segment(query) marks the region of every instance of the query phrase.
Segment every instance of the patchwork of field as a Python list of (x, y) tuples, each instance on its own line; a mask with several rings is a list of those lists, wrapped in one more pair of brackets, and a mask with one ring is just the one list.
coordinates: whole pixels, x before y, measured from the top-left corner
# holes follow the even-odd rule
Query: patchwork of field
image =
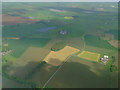
[(11, 55), (14, 57), (19, 58), (30, 46), (35, 47), (41, 48), (45, 46), (49, 41), (50, 39), (43, 38), (45, 39), (41, 38), (23, 38), (19, 39), (15, 37), (9, 37), (9, 39), (2, 43), (5, 44), (7, 43), (8, 44), (7, 48), (11, 50), (12, 50)]
[(51, 51), (48, 55), (48, 56), (43, 60), (49, 64), (57, 66), (59, 65), (69, 56), (80, 51), (81, 50), (68, 46), (64, 47), (62, 50), (55, 52), (56, 51)]
[(78, 57), (89, 60), (94, 61), (98, 61), (99, 57), (100, 59), (100, 54), (87, 51), (82, 51), (82, 53), (78, 54)]
[(16, 61), (18, 62), (16, 62), (8, 69), (8, 73), (14, 75), (18, 77), (25, 78), (29, 72), (33, 69), (38, 65), (40, 64), (38, 63), (42, 63), (41, 62), (44, 58), (50, 51), (49, 49), (43, 48), (34, 47), (30, 47), (21, 55), (23, 56), (19, 56), (21, 57)]
[(40, 21), (40, 20), (35, 19), (37, 20), (33, 19), (28, 19), (17, 16), (12, 16), (4, 14), (2, 16), (2, 24), (5, 25), (15, 25), (21, 23), (34, 23)]
[(100, 37), (91, 35), (86, 35), (85, 38), (86, 45), (95, 47), (100, 48), (108, 49), (115, 50), (116, 48), (110, 45), (106, 40), (102, 40)]
[[(5, 51), (11, 50), (11, 53), (3, 56), (2, 65), (3, 70), (8, 74), (16, 77), (21, 78), (26, 81), (29, 81), (41, 87), (44, 85), (62, 64), (66, 60), (68, 60), (59, 70), (47, 85), (47, 87), (52, 88), (100, 88), (116, 87), (117, 83), (114, 79), (116, 79), (116, 73), (110, 78), (111, 73), (105, 67), (102, 63), (97, 62), (99, 58), (105, 54), (110, 57), (109, 61), (112, 60), (111, 56), (115, 56), (116, 61), (114, 62), (117, 66), (117, 59), (118, 61), (117, 54), (118, 33), (117, 16), (117, 3), (76, 3), (3, 3), (3, 15), (2, 13), (3, 21), (3, 30), (2, 34), (3, 38), (3, 46)], [(51, 47), (55, 44), (61, 42), (66, 42), (67, 46), (59, 51), (51, 51)], [(3, 77), (4, 82), (2, 83), (6, 83), (5, 87), (24, 87), (20, 85), (12, 80), (11, 81)], [(65, 30), (68, 34), (62, 35), (59, 33), (61, 30)], [(115, 41), (110, 41), (107, 39), (112, 39)], [(100, 38), (104, 36), (106, 38)]]

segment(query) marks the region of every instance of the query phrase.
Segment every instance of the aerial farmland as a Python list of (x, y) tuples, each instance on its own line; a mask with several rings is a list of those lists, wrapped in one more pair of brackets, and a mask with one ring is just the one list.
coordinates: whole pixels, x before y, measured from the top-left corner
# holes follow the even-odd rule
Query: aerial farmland
[(119, 41), (118, 34), (118, 19), (117, 14), (118, 10), (117, 3), (113, 2), (107, 3), (103, 2), (95, 3), (87, 3), (89, 2), (83, 3), (82, 2), (76, 3), (67, 3), (63, 2), (55, 3), (57, 2), (49, 3), (26, 3), (24, 2), (20, 3), (14, 2), (10, 3), (4, 2), (2, 7), (3, 11), (1, 15), (3, 20), (2, 23), (2, 53), (1, 51), (2, 59), (2, 66), (3, 88), (117, 88), (118, 86), (118, 50), (120, 49), (118, 45)]

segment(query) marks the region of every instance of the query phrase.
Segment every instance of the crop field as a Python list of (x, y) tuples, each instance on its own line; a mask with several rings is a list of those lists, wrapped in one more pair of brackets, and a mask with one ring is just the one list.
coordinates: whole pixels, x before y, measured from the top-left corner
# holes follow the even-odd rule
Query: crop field
[(31, 46), (36, 47), (40, 47), (40, 48), (46, 45), (49, 40), (49, 39), (44, 38), (46, 39), (36, 38), (26, 38), (22, 39), (24, 38), (20, 39), (16, 39), (18, 40), (12, 38), (11, 40), (11, 38), (2, 43), (6, 43), (7, 42), (9, 46), (6, 48), (9, 48), (11, 51), (12, 49), (12, 51), (11, 55), (17, 58), (21, 56), (24, 52), (26, 49), (27, 51), (27, 48)]
[(10, 37), (6, 39), (12, 39), (19, 40), (21, 38), (15, 37)]
[(65, 39), (65, 40), (69, 46), (76, 48), (81, 50), (84, 46), (84, 39), (83, 41), (82, 37), (78, 37), (80, 38), (73, 38)]
[(86, 51), (82, 51), (82, 53), (78, 54), (78, 57), (89, 60), (94, 61), (98, 61), (99, 57), (100, 59), (100, 54), (91, 52)]
[(90, 35), (86, 35), (88, 36), (85, 36), (85, 40), (87, 45), (96, 47), (100, 48), (113, 49), (111, 50), (115, 49), (117, 48), (115, 48), (108, 43), (107, 41), (103, 40), (98, 37)]
[(16, 61), (8, 70), (9, 75), (10, 74), (14, 74), (15, 76), (24, 78), (29, 72), (33, 69), (40, 63), (41, 63), (42, 59), (50, 52), (50, 50), (42, 48), (34, 47), (30, 47), (22, 54), (23, 55), (19, 57), (21, 58), (17, 59), (17, 63)]
[[(96, 3), (98, 2), (92, 3), (71, 3), (66, 3), (62, 2), (58, 3), (30, 3), (32, 2), (26, 3), (19, 3), (15, 2), (11, 3), (4, 2), (2, 5), (2, 16), (3, 20), (2, 31), (2, 65), (3, 71), (8, 74), (8, 78), (12, 80), (11, 81), (5, 78), (3, 78), (4, 87), (10, 87), (7, 82), (11, 83), (11, 87), (14, 87), (13, 83), (18, 87), (22, 87), (27, 86), (27, 83), (23, 86), (18, 84), (19, 83), (13, 82), (20, 79), (25, 82), (27, 81), (32, 83), (29, 87), (43, 87), (50, 78), (51, 80), (47, 83), (46, 87), (53, 88), (94, 88), (92, 87), (98, 88), (117, 87), (116, 77), (118, 60), (118, 29), (118, 7), (117, 3), (112, 3), (114, 2), (108, 3)], [(104, 55), (109, 55), (109, 61), (104, 65), (99, 59)], [(60, 32), (65, 31), (65, 34)], [(12, 78), (16, 76), (18, 78)], [(38, 86), (34, 86), (35, 83)], [(5, 73), (3, 74), (5, 77)]]
[(24, 88), (25, 86), (18, 83), (13, 80), (8, 79), (4, 77), (2, 77), (2, 82), (3, 80), (2, 84), (2, 88), (14, 88), (12, 87), (16, 88), (20, 88), (18, 87)]
[(95, 52), (101, 54), (105, 54), (110, 53), (108, 54), (113, 54), (117, 51), (115, 50), (108, 49), (95, 47), (94, 46), (90, 46), (86, 45), (85, 51)]
[(59, 51), (54, 52), (56, 51), (51, 51), (48, 55), (48, 56), (43, 60), (49, 64), (57, 66), (59, 65), (69, 56), (80, 51), (81, 50), (68, 46), (64, 47), (63, 49)]
[(34, 74), (27, 79), (27, 80), (36, 84), (40, 86), (40, 87), (44, 87), (43, 86), (46, 82), (53, 74), (58, 68), (58, 66), (54, 66), (50, 64), (46, 63), (42, 65), (40, 65), (40, 66), (37, 70), (37, 71), (33, 73)]
[(3, 14), (2, 17), (2, 24), (5, 25), (15, 25), (21, 23), (34, 23), (39, 21), (41, 20), (28, 19), (17, 16), (11, 16)]
[[(104, 65), (101, 64), (96, 62), (97, 63), (87, 61), (87, 60), (82, 59), (78, 57), (71, 57), (68, 61), (57, 73), (51, 80), (48, 84), (47, 86), (51, 88), (61, 88), (59, 87), (65, 88), (69, 88), (67, 87), (72, 88), (98, 88), (102, 87), (107, 88), (112, 87), (110, 86), (118, 81), (111, 82), (110, 77), (107, 70), (105, 69)], [(116, 77), (112, 78), (114, 77), (111, 78), (113, 79)], [(92, 79), (92, 83), (91, 81)]]

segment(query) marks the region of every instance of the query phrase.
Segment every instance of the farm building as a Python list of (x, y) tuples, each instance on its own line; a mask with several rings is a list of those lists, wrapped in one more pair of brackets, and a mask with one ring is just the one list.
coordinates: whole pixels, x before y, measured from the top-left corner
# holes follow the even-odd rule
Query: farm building
[(58, 33), (63, 35), (67, 34), (67, 31), (66, 30), (62, 30)]
[(105, 63), (108, 61), (108, 56), (106, 55), (104, 55), (101, 59), (102, 62)]

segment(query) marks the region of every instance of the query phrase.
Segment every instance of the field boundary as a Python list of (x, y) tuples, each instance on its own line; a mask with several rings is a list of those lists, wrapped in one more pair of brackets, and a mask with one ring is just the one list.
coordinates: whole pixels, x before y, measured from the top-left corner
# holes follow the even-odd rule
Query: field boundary
[(44, 89), (49, 82), (55, 75), (62, 67), (69, 59), (72, 55), (70, 56), (68, 56), (66, 60), (65, 60), (63, 64), (62, 62), (62, 64), (52, 75), (47, 81), (44, 85), (43, 87)]
[[(46, 82), (43, 86), (42, 89), (43, 90), (43, 88), (47, 87), (46, 86), (55, 75), (62, 67), (69, 59), (70, 58), (73, 56), (78, 56), (74, 54), (77, 54), (75, 53), (71, 55), (67, 57), (67, 58), (61, 65), (52, 75)], [(84, 44), (83, 48), (79, 51), (83, 51), (85, 48), (86, 43), (85, 42), (84, 38), (85, 34), (83, 36)]]

